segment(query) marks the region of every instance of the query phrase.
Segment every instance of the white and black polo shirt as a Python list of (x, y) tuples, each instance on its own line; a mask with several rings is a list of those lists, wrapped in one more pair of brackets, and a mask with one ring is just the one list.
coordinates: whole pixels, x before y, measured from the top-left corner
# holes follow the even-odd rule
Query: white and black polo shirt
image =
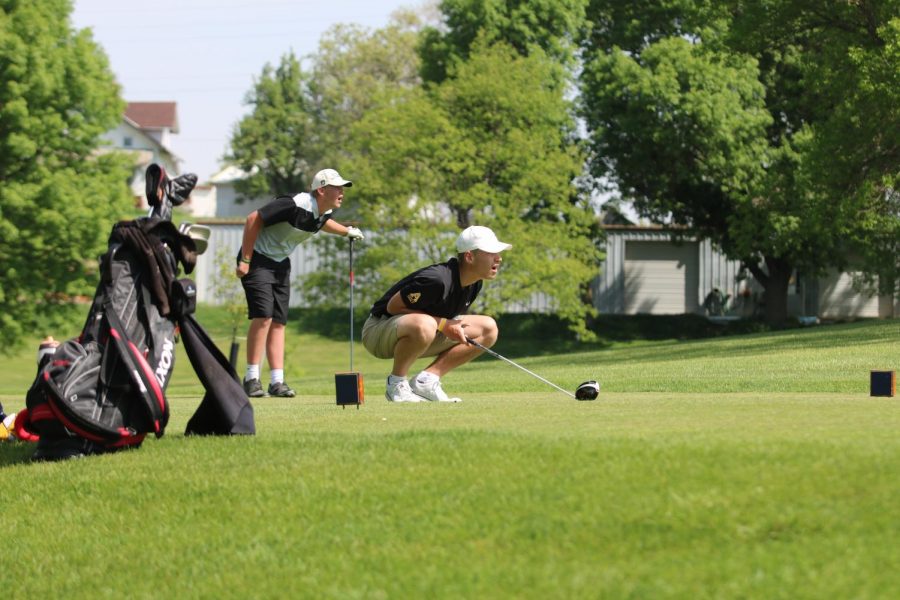
[(463, 287), (460, 282), (459, 273), (459, 264), (457, 258), (452, 258), (448, 262), (435, 264), (425, 267), (410, 274), (392, 286), (373, 306), (370, 312), (375, 317), (390, 316), (386, 310), (387, 303), (398, 290), (404, 303), (409, 309), (439, 317), (450, 318), (467, 313), (470, 305), (474, 302), (482, 287), (482, 281), (478, 281), (471, 285)]
[(284, 196), (277, 198), (257, 211), (264, 225), (254, 245), (254, 251), (259, 253), (279, 263), (289, 257), (297, 245), (319, 231), (331, 216), (331, 209), (319, 216), (316, 202), (309, 193), (300, 193), (293, 196)]

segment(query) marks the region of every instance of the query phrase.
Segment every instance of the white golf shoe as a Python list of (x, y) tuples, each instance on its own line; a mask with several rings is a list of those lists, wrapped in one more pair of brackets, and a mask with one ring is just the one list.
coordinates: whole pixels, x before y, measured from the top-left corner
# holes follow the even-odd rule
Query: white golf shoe
[(450, 397), (443, 391), (439, 378), (426, 383), (419, 382), (418, 378), (414, 378), (411, 383), (411, 388), (413, 393), (431, 402), (446, 402), (457, 403), (463, 401), (457, 397)]
[(405, 379), (395, 384), (387, 384), (385, 396), (389, 402), (401, 402), (416, 403), (420, 402), (424, 399), (418, 396), (411, 390), (409, 382)]

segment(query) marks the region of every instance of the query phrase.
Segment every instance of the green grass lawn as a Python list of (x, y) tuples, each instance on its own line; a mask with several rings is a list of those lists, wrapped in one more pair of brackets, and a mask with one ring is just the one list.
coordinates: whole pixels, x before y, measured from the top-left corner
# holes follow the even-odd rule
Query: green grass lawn
[[(444, 378), (447, 391), (465, 398), (459, 405), (392, 405), (382, 398), (389, 363), (370, 358), (358, 344), (354, 364), (366, 380), (366, 403), (360, 410), (335, 407), (333, 373), (348, 369), (349, 344), (339, 336), (292, 329), (288, 335), (287, 379), (299, 392), (298, 399), (256, 399), (256, 437), (188, 438), (181, 435), (203, 392), (181, 348), (169, 394), (173, 412), (166, 435), (134, 451), (51, 464), (27, 462), (33, 447), (22, 443), (0, 444), (0, 495), (6, 539), (0, 563), (8, 589), (38, 597), (211, 597), (674, 598), (884, 598), (900, 596), (900, 398), (869, 398), (869, 370), (900, 368), (900, 321), (874, 321), (689, 341), (665, 340), (571, 344), (544, 337), (502, 337), (494, 349), (567, 389), (594, 377), (604, 386), (597, 402), (577, 402), (495, 358), (484, 357)], [(7, 410), (19, 409), (34, 373), (34, 348), (6, 360), (0, 398)], [(229, 338), (214, 311), (203, 310), (200, 317), (227, 352)]]

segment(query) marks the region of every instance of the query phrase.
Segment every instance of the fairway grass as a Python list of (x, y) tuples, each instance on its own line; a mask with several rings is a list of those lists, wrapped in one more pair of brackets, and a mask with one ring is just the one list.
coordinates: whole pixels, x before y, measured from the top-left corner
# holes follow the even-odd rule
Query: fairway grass
[[(346, 343), (295, 335), (288, 365), (300, 397), (255, 399), (256, 437), (188, 438), (181, 435), (202, 394), (183, 355), (170, 390), (172, 418), (166, 435), (134, 451), (52, 464), (28, 463), (32, 446), (0, 444), (1, 501), (7, 538), (2, 561), (7, 585), (35, 597), (131, 597), (534, 598), (884, 598), (900, 596), (900, 508), (900, 400), (868, 397), (868, 370), (900, 367), (900, 322), (880, 321), (702, 341), (638, 343), (540, 356), (514, 356), (516, 361), (568, 389), (591, 377), (604, 384), (597, 402), (577, 402), (495, 359), (483, 358), (446, 377), (447, 391), (465, 398), (462, 404), (393, 405), (382, 398), (387, 363), (356, 353), (366, 380), (367, 403), (359, 410), (334, 406), (333, 376), (347, 352)], [(9, 410), (22, 402), (6, 380), (0, 398)]]

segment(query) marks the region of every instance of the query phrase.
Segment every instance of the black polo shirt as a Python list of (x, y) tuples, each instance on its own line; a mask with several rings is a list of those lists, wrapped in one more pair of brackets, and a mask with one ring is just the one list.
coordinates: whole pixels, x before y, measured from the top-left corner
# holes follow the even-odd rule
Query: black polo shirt
[(425, 267), (410, 274), (392, 286), (373, 306), (370, 312), (373, 316), (394, 316), (387, 313), (386, 308), (391, 297), (399, 291), (404, 304), (410, 309), (439, 317), (450, 318), (467, 313), (470, 306), (478, 295), (482, 287), (482, 280), (465, 287), (461, 285), (459, 275), (459, 264), (457, 258), (452, 258), (448, 262), (435, 264)]

